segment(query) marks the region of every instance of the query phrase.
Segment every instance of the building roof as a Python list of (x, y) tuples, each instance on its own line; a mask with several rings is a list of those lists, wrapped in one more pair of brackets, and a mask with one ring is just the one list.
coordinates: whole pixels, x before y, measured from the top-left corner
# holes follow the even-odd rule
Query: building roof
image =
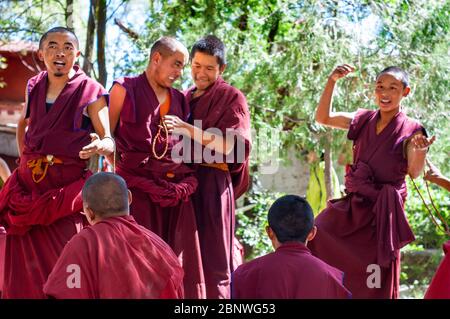
[(38, 43), (34, 42), (19, 40), (15, 41), (9, 41), (11, 42), (0, 41), (0, 52), (8, 52), (15, 53), (20, 52), (25, 55), (29, 52), (37, 51), (39, 46), (38, 47)]

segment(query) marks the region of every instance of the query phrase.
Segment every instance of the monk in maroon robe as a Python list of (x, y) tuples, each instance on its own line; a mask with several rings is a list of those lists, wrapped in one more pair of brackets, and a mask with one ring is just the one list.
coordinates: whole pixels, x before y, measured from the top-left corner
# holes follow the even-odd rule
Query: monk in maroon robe
[(405, 175), (409, 174), (413, 178), (419, 176), (424, 167), (426, 151), (435, 138), (427, 139), (423, 127), (400, 111), (400, 101), (410, 92), (407, 73), (398, 67), (385, 68), (377, 77), (375, 95), (379, 110), (375, 111), (363, 109), (358, 110), (356, 114), (343, 112), (336, 113), (329, 111), (335, 82), (354, 70), (350, 65), (343, 65), (336, 68), (330, 76), (316, 112), (316, 119), (319, 123), (329, 126), (348, 130), (348, 138), (353, 141), (354, 158), (352, 167), (346, 176), (345, 183), (347, 195), (343, 198), (329, 201), (327, 208), (320, 213), (316, 220), (318, 230), (317, 235), (309, 246), (313, 254), (328, 263), (344, 271), (346, 287), (351, 291), (354, 298), (397, 298), (399, 293), (400, 257), (400, 249), (415, 239), (406, 218), (404, 208), (406, 190)]
[(191, 51), (192, 75), (195, 85), (185, 93), (192, 109), (189, 124), (174, 116), (165, 116), (165, 122), (169, 130), (194, 140), (192, 162), (196, 163), (196, 174), (198, 181), (198, 188), (193, 197), (198, 225), (207, 293), (207, 298), (230, 298), (230, 274), (233, 269), (235, 210), (235, 200), (245, 193), (249, 185), (249, 156), (251, 144), (250, 117), (245, 96), (237, 89), (225, 82), (221, 76), (226, 67), (224, 44), (215, 36), (208, 36), (195, 43)]
[(190, 197), (198, 186), (193, 169), (182, 163), (172, 160), (171, 151), (179, 141), (168, 134), (167, 128), (162, 120), (163, 115), (170, 114), (187, 120), (189, 109), (182, 93), (172, 87), (173, 82), (180, 77), (188, 56), (186, 48), (173, 38), (163, 37), (152, 46), (148, 67), (141, 75), (134, 77), (126, 77), (115, 80), (111, 92), (110, 121), (117, 143), (117, 171), (126, 181), (133, 195), (133, 202), (131, 206), (131, 214), (138, 223), (153, 231), (169, 244), (182, 263), (185, 275), (184, 282), (185, 298), (205, 298), (205, 289), (200, 248), (194, 208)]
[(447, 241), (443, 246), (444, 251), (445, 255), (438, 268), (425, 294), (424, 299), (450, 299), (450, 241)]
[(257, 258), (240, 266), (232, 273), (232, 299), (333, 299), (350, 298), (351, 294), (343, 285), (344, 273), (313, 256), (306, 246), (308, 242), (314, 238), (316, 231), (314, 224), (314, 215), (310, 206), (305, 199), (295, 195), (287, 195), (276, 200), (269, 210), (266, 231), (276, 251), (267, 255)]
[[(447, 241), (443, 246), (444, 254), (444, 258), (441, 262), (428, 288), (424, 297), (426, 299), (450, 299), (450, 241)], [(438, 168), (434, 166), (431, 162), (427, 160), (429, 168), (426, 173), (424, 179), (425, 179), (449, 191), (450, 191), (450, 179), (445, 176), (440, 172)]]
[(0, 298), (2, 294), (3, 283), (4, 271), (4, 262), (5, 252), (6, 236), (6, 232), (4, 228), (5, 227), (0, 227)]
[(101, 172), (90, 177), (86, 182), (82, 192), (84, 211), (89, 222), (92, 226), (85, 228), (71, 239), (62, 252), (44, 288), (46, 295), (59, 299), (76, 298), (88, 299), (109, 298), (157, 299), (162, 298), (183, 298), (183, 270), (177, 258), (170, 247), (158, 236), (144, 227), (137, 224), (133, 217), (129, 215), (129, 204), (132, 198), (125, 181), (119, 176), (112, 173)]
[(74, 64), (80, 53), (76, 36), (68, 29), (57, 27), (44, 34), (40, 41), (39, 58), (45, 62), (47, 70), (30, 79), (27, 85), (27, 102), (18, 125), (17, 138), (20, 160), (19, 166), (4, 185), (0, 194), (0, 223), (6, 228), (7, 234), (6, 242), (3, 298), (46, 298), (42, 290), (45, 282), (64, 246), (74, 234), (80, 231), (83, 225), (82, 206), (80, 193), (85, 180), (91, 174), (87, 169), (87, 159), (94, 154), (106, 155), (112, 152), (114, 145), (110, 137), (107, 104), (105, 97), (107, 93), (103, 87), (91, 79)]

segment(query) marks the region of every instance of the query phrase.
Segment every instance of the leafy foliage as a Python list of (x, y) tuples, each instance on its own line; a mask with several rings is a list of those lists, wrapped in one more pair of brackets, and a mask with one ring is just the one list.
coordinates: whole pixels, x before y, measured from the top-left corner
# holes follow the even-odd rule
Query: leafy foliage
[[(129, 23), (139, 34), (139, 39), (110, 43), (107, 48), (112, 60), (109, 72), (116, 76), (141, 72), (146, 66), (150, 44), (162, 35), (174, 35), (189, 47), (199, 38), (207, 34), (214, 34), (224, 41), (228, 50), (228, 65), (224, 78), (245, 93), (252, 117), (252, 125), (257, 131), (272, 127), (280, 132), (279, 157), (285, 158), (289, 149), (322, 151), (326, 142), (326, 134), (330, 134), (332, 151), (337, 155), (348, 154), (348, 145), (344, 131), (330, 131), (314, 123), (314, 112), (327, 77), (337, 64), (348, 63), (356, 65), (356, 72), (346, 79), (340, 81), (335, 93), (333, 107), (339, 111), (353, 111), (360, 107), (375, 108), (372, 97), (373, 85), (377, 72), (389, 65), (397, 65), (409, 71), (412, 92), (403, 105), (408, 115), (421, 121), (431, 135), (437, 135), (437, 140), (428, 155), (446, 176), (450, 173), (449, 97), (450, 60), (448, 56), (450, 2), (421, 0), (360, 1), (346, 0), (297, 1), (289, 0), (179, 0), (163, 1), (149, 1), (144, 15), (144, 23), (138, 18), (130, 18)], [(0, 12), (9, 12), (0, 18), (0, 39), (19, 37), (37, 41), (38, 34), (57, 21), (62, 22), (61, 1), (33, 0), (26, 2), (30, 7), (23, 7), (24, 1), (8, 1), (0, 3)], [(280, 194), (271, 194), (259, 189), (256, 184), (246, 196), (246, 204), (255, 204), (251, 211), (238, 214), (237, 234), (251, 250), (250, 257), (262, 254), (270, 250), (270, 244), (264, 235), (265, 218), (269, 205)], [(418, 241), (411, 249), (439, 247), (445, 239), (442, 233), (438, 233), (428, 218), (423, 205), (410, 184), (410, 195), (406, 204), (408, 216)], [(435, 199), (448, 221), (449, 215), (449, 193), (432, 187)], [(189, 72), (185, 72), (181, 82), (183, 89), (191, 83)], [(255, 168), (260, 158), (253, 156), (252, 163)], [(120, 17), (126, 17), (128, 10), (123, 10)], [(113, 13), (110, 4), (108, 16)]]

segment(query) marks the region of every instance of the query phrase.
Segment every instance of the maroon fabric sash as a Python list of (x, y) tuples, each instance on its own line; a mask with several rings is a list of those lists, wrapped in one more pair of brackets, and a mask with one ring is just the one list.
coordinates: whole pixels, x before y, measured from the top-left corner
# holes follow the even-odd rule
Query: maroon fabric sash
[(37, 184), (33, 181), (31, 171), (26, 164), (28, 160), (39, 158), (35, 155), (23, 154), (19, 166), (12, 174), (5, 184), (0, 195), (0, 223), (4, 225), (7, 230), (8, 234), (24, 234), (34, 225), (49, 225), (59, 219), (77, 212), (82, 212), (81, 190), (86, 180), (92, 173), (86, 169), (86, 162), (72, 159), (68, 157), (60, 157), (64, 164), (55, 164), (49, 168), (45, 177), (41, 183)]
[(377, 240), (377, 261), (380, 266), (389, 267), (391, 263), (395, 258), (395, 251), (403, 247), (414, 240), (416, 240), (406, 218), (403, 207), (404, 200), (406, 196), (406, 189), (404, 183), (399, 185), (381, 184), (376, 184), (370, 166), (361, 161), (358, 161), (347, 174), (345, 180), (346, 189), (348, 193), (361, 196), (368, 199), (374, 203), (372, 211), (376, 216), (375, 221)]
[(163, 207), (169, 207), (178, 205), (182, 201), (188, 201), (191, 194), (195, 192), (198, 184), (197, 180), (193, 175), (193, 170), (183, 164), (177, 164), (169, 161), (150, 159), (149, 154), (133, 152), (135, 153), (121, 153), (121, 160), (117, 165), (117, 173), (124, 177), (129, 188), (136, 188), (141, 190), (146, 193), (152, 201)]

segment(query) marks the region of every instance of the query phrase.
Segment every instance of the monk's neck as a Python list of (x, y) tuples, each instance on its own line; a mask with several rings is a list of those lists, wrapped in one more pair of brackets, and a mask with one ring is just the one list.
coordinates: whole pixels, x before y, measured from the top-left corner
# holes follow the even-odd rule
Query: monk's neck
[(381, 125), (387, 125), (400, 111), (400, 107), (399, 107), (394, 110), (386, 112), (380, 111), (380, 118), (378, 119), (378, 123)]
[(155, 78), (149, 70), (146, 70), (145, 73), (147, 80), (149, 84), (153, 90), (157, 98), (159, 103), (163, 103), (167, 97), (168, 91), (169, 93), (169, 88), (165, 87), (162, 86), (157, 83), (154, 78)]
[(204, 89), (199, 89), (197, 86), (195, 89), (192, 93), (192, 98), (197, 98), (203, 95), (213, 86), (217, 83), (217, 80)]
[(380, 117), (377, 121), (376, 126), (376, 133), (377, 135), (381, 133), (384, 129), (393, 119), (399, 112), (399, 107), (398, 109), (387, 112), (384, 112), (380, 111)]
[(47, 100), (55, 100), (59, 93), (63, 90), (65, 86), (75, 74), (77, 72), (73, 69), (71, 69), (71, 70), (68, 74), (64, 74), (61, 76), (56, 76), (53, 74), (49, 73), (48, 76), (48, 82), (47, 97), (46, 95)]
[(206, 91), (207, 90), (201, 90), (197, 89), (193, 92), (192, 96), (193, 98), (197, 98), (203, 95)]

